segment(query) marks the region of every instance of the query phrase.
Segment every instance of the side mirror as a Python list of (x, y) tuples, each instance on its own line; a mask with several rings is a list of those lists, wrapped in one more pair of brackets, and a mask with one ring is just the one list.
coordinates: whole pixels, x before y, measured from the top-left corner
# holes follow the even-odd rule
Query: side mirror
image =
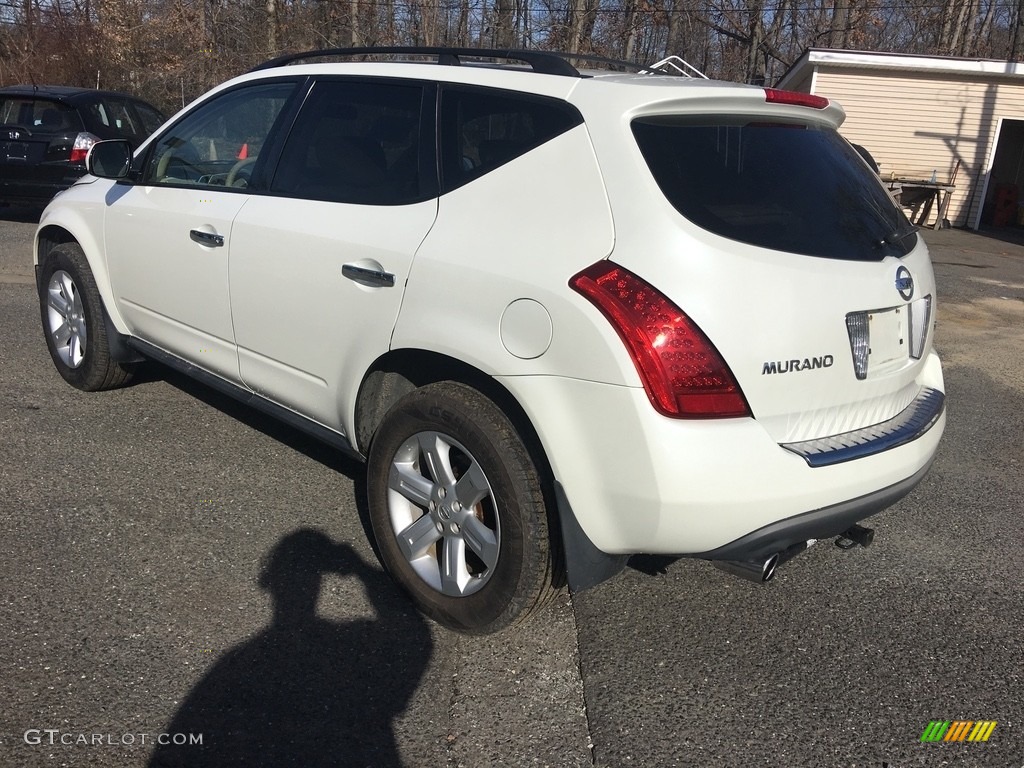
[(132, 148), (128, 141), (121, 139), (113, 139), (97, 142), (90, 148), (86, 158), (86, 167), (89, 173), (101, 178), (112, 179), (125, 179), (129, 173), (132, 154)]

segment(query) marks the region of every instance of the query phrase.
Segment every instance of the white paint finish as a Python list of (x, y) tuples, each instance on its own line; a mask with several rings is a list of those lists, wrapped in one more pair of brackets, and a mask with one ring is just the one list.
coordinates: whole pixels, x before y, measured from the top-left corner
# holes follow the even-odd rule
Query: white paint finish
[[(238, 382), (238, 370), (228, 293), (228, 263), (233, 219), (248, 199), (248, 195), (210, 190), (116, 185), (111, 188), (105, 216), (105, 252), (117, 309), (124, 319), (130, 332), (161, 348), (232, 381)], [(206, 247), (190, 239), (191, 229), (223, 235), (224, 247)]]
[[(561, 481), (582, 528), (599, 548), (618, 553), (646, 552), (685, 554), (711, 550), (776, 521), (858, 497), (899, 482), (927, 465), (935, 451), (944, 428), (945, 416), (917, 441), (873, 456), (828, 467), (810, 468), (803, 459), (781, 448), (759, 421), (747, 418), (708, 421), (667, 419), (655, 413), (642, 389), (553, 377), (510, 377), (501, 380), (524, 405), (547, 450), (555, 476)], [(918, 385), (942, 388), (941, 368), (933, 355), (919, 373)]]
[[(580, 126), (439, 199), (438, 219), (418, 252), (393, 341), (394, 348), (427, 349), (459, 359), (491, 375), (555, 374), (638, 384), (637, 374), (614, 330), (591, 304), (567, 286), (573, 274), (607, 256), (613, 245), (612, 221), (599, 171), (585, 128)], [(552, 319), (551, 347), (540, 357), (522, 360), (507, 353), (500, 336), (501, 315), (511, 302), (526, 298), (540, 302)]]
[(104, 198), (113, 182), (86, 176), (71, 188), (59, 194), (60, 206), (50, 205), (42, 212), (33, 245), (33, 265), (39, 265), (39, 232), (50, 228), (67, 234), (80, 245), (90, 265), (101, 297), (116, 328), (124, 334), (127, 328), (117, 309), (111, 286), (103, 247), (104, 235), (103, 231), (105, 207)]
[[(433, 77), (569, 97), (588, 122), (438, 200), (412, 206), (370, 207), (195, 191), (131, 189), (109, 205), (107, 195), (126, 191), (105, 181), (64, 195), (44, 214), (44, 222), (62, 223), (79, 236), (102, 287), (109, 259), (115, 323), (206, 368), (199, 345), (217, 346), (223, 370), (240, 364), (242, 377), (253, 389), (336, 430), (350, 433), (354, 398), (369, 364), (389, 349), (422, 349), (443, 353), (498, 378), (524, 407), (585, 531), (607, 552), (704, 552), (779, 519), (872, 492), (912, 475), (932, 457), (943, 423), (910, 445), (846, 464), (812, 470), (777, 444), (844, 431), (892, 416), (922, 386), (942, 387), (941, 367), (934, 355), (863, 382), (853, 380), (844, 313), (896, 305), (895, 262), (855, 263), (784, 254), (724, 240), (689, 224), (667, 203), (648, 171), (628, 127), (634, 116), (671, 111), (758, 116), (793, 115), (835, 126), (845, 117), (838, 104), (823, 110), (765, 104), (763, 90), (739, 85), (619, 75), (580, 80), (478, 68), (382, 64), (291, 66), (286, 74), (351, 73)], [(752, 405), (755, 418), (698, 421), (663, 418), (651, 406), (623, 344), (604, 316), (567, 284), (576, 272), (609, 255), (668, 295), (707, 333), (732, 368)], [(834, 367), (772, 377), (761, 374), (763, 361), (833, 354)], [(368, 287), (341, 276), (344, 263), (379, 266), (397, 278), (392, 288)], [(905, 258), (922, 296), (935, 288), (924, 245)], [(225, 234), (224, 249), (206, 249), (187, 240), (192, 227)], [(112, 228), (105, 255), (98, 222), (106, 215)]]
[[(433, 200), (408, 206), (370, 206), (270, 197), (254, 197), (237, 220), (230, 260), (232, 314), (238, 346), (242, 380), (253, 390), (326, 425), (349, 434), (357, 389), (369, 364), (388, 349), (415, 252), (433, 222), (438, 204)], [(342, 275), (343, 264), (371, 259), (396, 276), (394, 287), (368, 288)]]
[[(663, 292), (699, 326), (726, 360), (749, 402), (753, 414), (778, 442), (820, 437), (818, 430), (827, 425), (865, 427), (864, 419), (877, 417), (883, 405), (890, 409), (881, 421), (897, 414), (902, 402), (898, 396), (920, 373), (923, 362), (911, 361), (887, 375), (861, 382), (855, 378), (845, 318), (848, 313), (903, 305), (895, 286), (896, 269), (901, 263), (911, 269), (919, 296), (936, 292), (927, 248), (919, 237), (917, 248), (902, 259), (888, 258), (881, 262), (828, 259), (774, 251), (720, 237), (698, 227), (683, 218), (662, 195), (632, 138), (627, 118), (619, 120), (595, 119), (588, 124), (598, 154), (617, 226), (615, 248), (610, 257)], [(765, 362), (827, 356), (834, 358), (832, 367), (778, 375), (763, 375)], [(601, 114), (599, 105), (586, 102), (587, 109)], [(818, 119), (829, 122), (828, 109)], [(604, 378), (608, 383), (627, 383)]]
[(518, 358), (526, 360), (537, 358), (544, 354), (550, 346), (552, 338), (552, 326), (551, 317), (543, 305), (533, 299), (518, 299), (507, 306), (501, 318), (499, 331), (502, 344), (509, 353)]

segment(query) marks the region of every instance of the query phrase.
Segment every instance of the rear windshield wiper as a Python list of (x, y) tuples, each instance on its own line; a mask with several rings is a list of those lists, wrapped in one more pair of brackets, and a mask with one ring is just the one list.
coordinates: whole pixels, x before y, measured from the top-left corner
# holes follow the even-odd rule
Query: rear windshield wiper
[(911, 224), (909, 229), (902, 231), (898, 228), (888, 234), (883, 238), (883, 242), (890, 245), (898, 246), (902, 246), (904, 241), (910, 236), (917, 233), (921, 227)]

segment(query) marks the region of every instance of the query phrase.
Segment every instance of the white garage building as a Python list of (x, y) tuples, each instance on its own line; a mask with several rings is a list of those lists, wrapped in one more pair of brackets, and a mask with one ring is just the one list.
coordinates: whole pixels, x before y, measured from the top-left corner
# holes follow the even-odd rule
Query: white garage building
[[(849, 116), (840, 131), (847, 139), (868, 149), (879, 165), (881, 178), (931, 180), (933, 172), (938, 183), (955, 183), (946, 217), (955, 226), (978, 228), (984, 211), (987, 223), (998, 205), (1003, 213), (996, 223), (1024, 224), (1021, 213), (1010, 198), (1024, 204), (1024, 64), (1001, 61), (820, 49), (809, 49), (778, 82), (777, 87), (825, 96), (841, 103)], [(1014, 206), (1011, 217), (1006, 205)]]

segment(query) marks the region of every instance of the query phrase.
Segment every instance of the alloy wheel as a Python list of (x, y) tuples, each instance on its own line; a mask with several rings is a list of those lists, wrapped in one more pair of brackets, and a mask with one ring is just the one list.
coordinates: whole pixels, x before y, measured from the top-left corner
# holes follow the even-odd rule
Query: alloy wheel
[(434, 431), (423, 431), (415, 434), (402, 444), (391, 461), (388, 485), (388, 510), (391, 523), (400, 551), (417, 575), (429, 586), (447, 596), (464, 597), (480, 590), (492, 575), (498, 560), (501, 534), (499, 512), (490, 483), (479, 463), (464, 446), (450, 436)]
[(78, 368), (83, 362), (87, 346), (88, 332), (84, 309), (78, 288), (70, 274), (63, 270), (57, 270), (51, 276), (47, 291), (47, 330), (50, 335), (55, 352), (63, 363), (70, 368)]

